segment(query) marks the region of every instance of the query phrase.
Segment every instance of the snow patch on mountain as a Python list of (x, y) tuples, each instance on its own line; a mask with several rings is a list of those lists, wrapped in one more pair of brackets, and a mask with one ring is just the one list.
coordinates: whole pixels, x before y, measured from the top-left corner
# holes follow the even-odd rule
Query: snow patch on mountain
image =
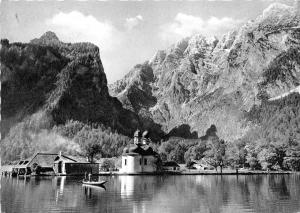
[(276, 100), (281, 99), (293, 93), (299, 93), (300, 95), (300, 86), (297, 87), (293, 89), (288, 92), (284, 93), (280, 95), (269, 99), (269, 101), (273, 101)]

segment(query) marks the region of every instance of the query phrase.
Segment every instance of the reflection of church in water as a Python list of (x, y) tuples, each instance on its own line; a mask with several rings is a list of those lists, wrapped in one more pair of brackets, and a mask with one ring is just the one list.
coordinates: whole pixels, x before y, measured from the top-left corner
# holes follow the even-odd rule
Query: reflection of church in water
[[(154, 176), (141, 176), (125, 175), (121, 175), (117, 177), (121, 183), (121, 187), (120, 191), (121, 199), (125, 199), (124, 200), (128, 206), (126, 207), (133, 213), (142, 213), (149, 212), (149, 209), (147, 209), (147, 200), (151, 200), (153, 195), (150, 193), (144, 193), (144, 192), (149, 190), (149, 189), (153, 190), (156, 186), (157, 188), (156, 182)], [(128, 202), (128, 200), (131, 200), (135, 202)]]
[(150, 139), (148, 135), (148, 131), (145, 131), (141, 136), (141, 133), (138, 129), (134, 134), (134, 143), (129, 146), (124, 148), (122, 156), (122, 168), (120, 169), (120, 173), (131, 174), (156, 172), (157, 171), (157, 167), (156, 162), (157, 164), (158, 154), (149, 146), (150, 140)]

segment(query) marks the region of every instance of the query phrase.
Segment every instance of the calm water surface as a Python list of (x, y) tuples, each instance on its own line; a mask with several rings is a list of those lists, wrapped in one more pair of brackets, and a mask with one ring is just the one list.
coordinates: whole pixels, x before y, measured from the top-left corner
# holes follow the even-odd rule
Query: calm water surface
[(22, 213), (47, 212), (124, 212), (178, 213), (187, 212), (216, 213), (220, 212), (237, 213), (245, 212), (296, 213), (300, 212), (300, 175), (266, 175), (244, 176), (159, 176), (129, 176), (101, 177), (101, 179), (107, 179), (106, 189), (97, 187), (85, 187), (80, 184), (77, 179), (69, 177), (29, 178), (10, 178), (2, 177), (1, 182), (1, 210), (5, 213), (18, 212)]

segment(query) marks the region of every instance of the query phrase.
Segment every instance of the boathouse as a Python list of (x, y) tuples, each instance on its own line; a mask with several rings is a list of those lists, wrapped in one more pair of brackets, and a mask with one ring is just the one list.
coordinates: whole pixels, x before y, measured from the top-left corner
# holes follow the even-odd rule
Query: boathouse
[(59, 154), (49, 153), (38, 153), (34, 154), (31, 158), (24, 160), (19, 161), (17, 164), (12, 166), (12, 175), (27, 175), (31, 174), (42, 175), (81, 175), (86, 173), (99, 174), (99, 163), (90, 163), (84, 160), (80, 159), (75, 159), (61, 154), (61, 151)]
[(92, 174), (99, 174), (99, 163), (92, 163), (82, 160), (80, 160), (68, 157), (60, 153), (54, 160), (54, 164), (53, 168), (56, 175), (79, 175), (91, 173)]
[(58, 154), (46, 153), (35, 153), (31, 158), (19, 161), (18, 164), (14, 165), (12, 169), (12, 174), (15, 175), (27, 175), (32, 173), (39, 174), (46, 174), (50, 175), (50, 174), (54, 175), (53, 166), (54, 160), (57, 155)]
[(134, 144), (130, 144), (128, 147), (124, 148), (122, 156), (122, 166), (120, 170), (120, 173), (130, 174), (147, 173), (152, 173), (157, 171), (157, 166), (158, 154), (155, 152), (153, 150), (148, 144), (150, 140), (148, 137), (148, 133), (146, 130), (141, 137), (141, 135), (139, 130), (137, 130), (134, 134)]

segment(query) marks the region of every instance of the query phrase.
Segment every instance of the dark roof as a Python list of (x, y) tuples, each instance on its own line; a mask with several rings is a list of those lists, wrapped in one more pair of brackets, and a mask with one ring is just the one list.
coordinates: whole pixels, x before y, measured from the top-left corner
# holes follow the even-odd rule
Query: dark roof
[(133, 144), (135, 145), (131, 145), (128, 147), (124, 148), (123, 153), (123, 155), (141, 155), (145, 156), (150, 155), (157, 155), (157, 153), (153, 151), (153, 150), (150, 146), (146, 145), (139, 145)]
[(54, 163), (54, 160), (58, 154), (46, 153), (36, 153), (29, 161), (27, 165), (27, 166), (31, 166), (32, 164), (36, 163), (42, 167), (52, 167)]
[(167, 162), (163, 162), (162, 165), (162, 166), (169, 167), (181, 167), (174, 161), (165, 161)]
[(68, 161), (78, 162), (76, 160), (64, 155), (59, 156), (61, 155), (57, 155), (55, 159), (54, 160), (54, 161), (61, 160), (68, 160), (66, 161), (70, 160)]
[[(19, 162), (23, 161), (22, 166), (24, 166), (29, 167), (35, 163), (36, 163), (42, 167), (53, 167), (54, 162), (57, 157), (59, 157), (59, 154), (49, 153), (35, 153), (31, 158), (24, 160), (22, 160)], [(62, 155), (62, 157), (66, 158), (72, 161), (76, 162), (77, 161), (64, 155)]]

